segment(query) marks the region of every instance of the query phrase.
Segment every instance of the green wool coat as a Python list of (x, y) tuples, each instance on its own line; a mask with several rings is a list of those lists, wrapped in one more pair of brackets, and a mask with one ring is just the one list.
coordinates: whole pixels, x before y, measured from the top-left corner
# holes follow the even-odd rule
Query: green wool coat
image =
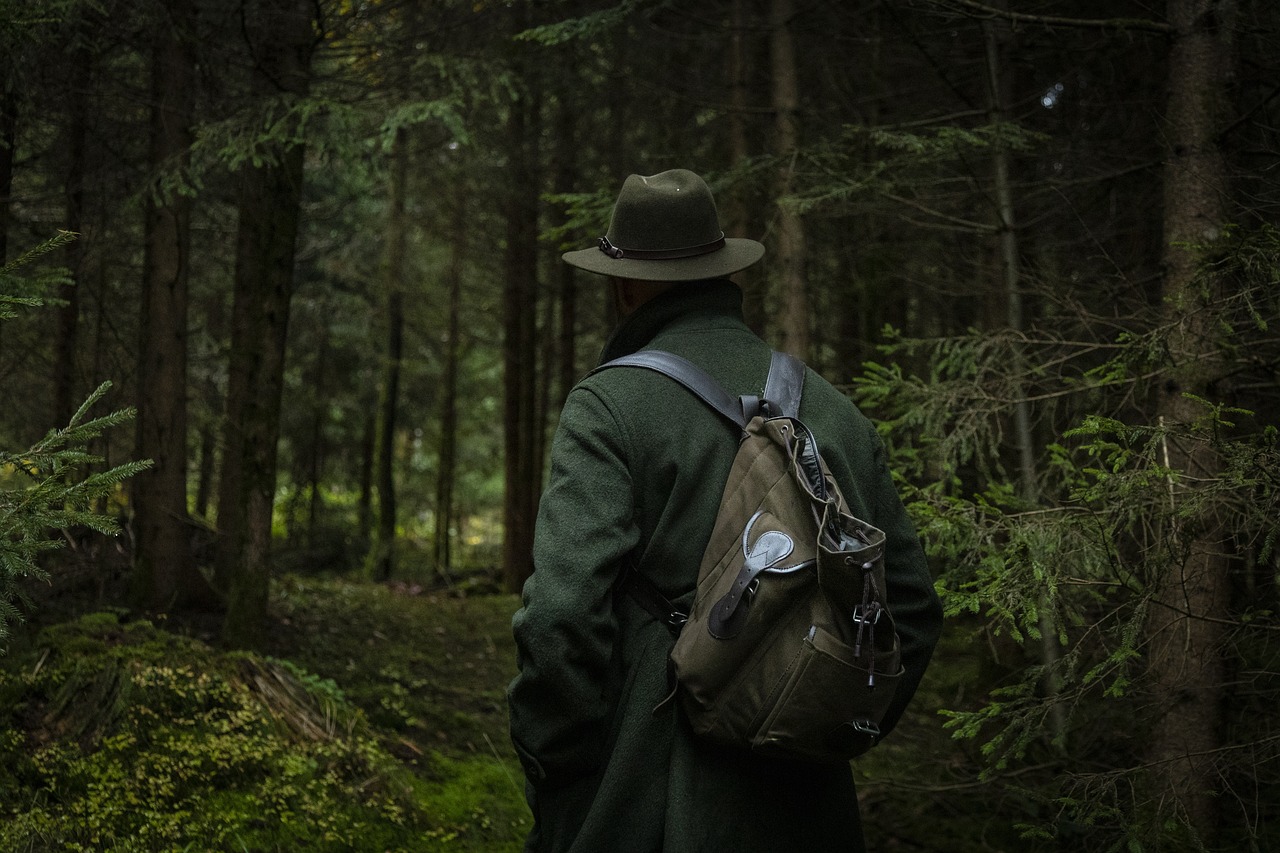
[[(525, 770), (529, 800), (536, 822), (526, 850), (588, 853), (846, 851), (865, 849), (850, 767), (793, 763), (711, 745), (694, 738), (674, 704), (654, 712), (669, 691), (667, 660), (674, 636), (627, 596), (613, 593), (621, 568), (629, 558), (673, 601), (688, 605), (737, 444), (737, 430), (669, 378), (647, 370), (620, 368), (589, 376), (569, 393), (553, 443), (550, 479), (540, 505), (534, 545), (534, 569), (513, 622), (520, 672), (509, 688), (512, 738)], [(903, 679), (883, 729), (891, 729), (918, 685), (940, 631), (941, 611), (918, 539), (892, 483), (876, 430), (845, 396), (809, 370), (799, 415), (813, 432), (854, 513), (886, 531), (888, 597), (902, 641)], [(726, 280), (679, 284), (629, 316), (606, 345), (602, 361), (647, 348), (665, 349), (694, 361), (733, 394), (762, 394), (771, 348), (745, 326), (738, 288)]]

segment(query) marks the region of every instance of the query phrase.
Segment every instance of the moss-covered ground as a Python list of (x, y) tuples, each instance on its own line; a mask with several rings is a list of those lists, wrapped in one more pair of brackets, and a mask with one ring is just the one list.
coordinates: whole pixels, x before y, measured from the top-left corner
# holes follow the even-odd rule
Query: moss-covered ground
[(530, 825), (517, 763), (509, 747), (503, 690), (514, 669), (509, 625), (516, 598), (492, 596), (457, 599), (377, 584), (287, 578), (276, 586), (270, 642), (259, 654), (218, 650), (189, 627), (170, 629), (112, 610), (49, 626), (0, 661), (0, 851), (305, 850), (517, 851)]

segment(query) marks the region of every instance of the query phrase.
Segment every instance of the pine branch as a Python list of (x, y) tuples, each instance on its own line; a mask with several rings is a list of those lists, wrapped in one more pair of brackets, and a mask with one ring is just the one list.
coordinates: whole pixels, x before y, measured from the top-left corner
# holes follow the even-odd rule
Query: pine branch
[(29, 578), (40, 580), (48, 577), (38, 564), (40, 555), (65, 546), (64, 538), (51, 536), (49, 531), (81, 526), (111, 536), (119, 531), (115, 518), (93, 511), (94, 501), (110, 494), (125, 480), (153, 465), (149, 460), (127, 462), (104, 471), (85, 473), (85, 469), (103, 460), (88, 451), (86, 444), (104, 431), (131, 419), (134, 411), (126, 409), (86, 420), (89, 408), (105, 395), (111, 383), (104, 383), (92, 393), (63, 429), (53, 429), (25, 453), (0, 452), (0, 467), (29, 479), (29, 485), (0, 489), (0, 642), (9, 634), (7, 625), (21, 619), (21, 611), (31, 604), (20, 583)]
[(45, 241), (38, 245), (28, 250), (18, 257), (0, 267), (0, 274), (11, 274), (21, 267), (32, 262), (37, 258), (55, 251), (65, 246), (76, 239), (79, 235), (77, 233), (59, 229), (58, 235)]

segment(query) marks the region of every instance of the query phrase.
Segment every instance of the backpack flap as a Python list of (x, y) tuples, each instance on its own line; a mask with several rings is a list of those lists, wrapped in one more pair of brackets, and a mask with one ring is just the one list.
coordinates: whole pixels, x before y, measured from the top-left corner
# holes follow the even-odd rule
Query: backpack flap
[(748, 426), (724, 490), (716, 522), (703, 555), (690, 619), (676, 641), (671, 655), (684, 704), (694, 730), (720, 741), (743, 744), (742, 731), (752, 729), (764, 697), (757, 696), (764, 682), (781, 680), (789, 663), (771, 652), (776, 635), (791, 634), (798, 643), (810, 625), (806, 602), (820, 596), (817, 584), (818, 509), (812, 501), (798, 500), (789, 446), (795, 433), (791, 420), (755, 418)]

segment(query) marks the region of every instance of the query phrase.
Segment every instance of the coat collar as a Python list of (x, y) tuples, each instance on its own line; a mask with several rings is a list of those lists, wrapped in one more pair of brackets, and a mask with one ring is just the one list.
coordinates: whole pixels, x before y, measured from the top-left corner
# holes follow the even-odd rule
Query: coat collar
[(746, 328), (742, 313), (742, 291), (729, 279), (715, 279), (702, 282), (678, 285), (641, 306), (617, 327), (605, 345), (599, 363), (635, 352), (647, 346), (662, 332), (695, 325), (703, 328), (710, 324)]

